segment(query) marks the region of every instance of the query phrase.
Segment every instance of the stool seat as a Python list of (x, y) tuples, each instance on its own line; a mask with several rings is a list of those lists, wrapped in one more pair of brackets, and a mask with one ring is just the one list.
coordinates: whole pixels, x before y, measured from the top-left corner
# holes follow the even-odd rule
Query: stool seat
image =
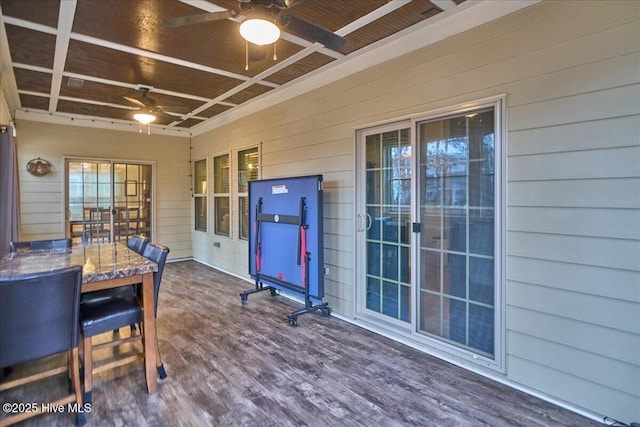
[(92, 337), (110, 331), (116, 330), (125, 325), (129, 325), (142, 322), (143, 318), (143, 309), (136, 296), (119, 296), (109, 298), (99, 299), (87, 302), (83, 302), (80, 306), (80, 311), (81, 327), (84, 337)]

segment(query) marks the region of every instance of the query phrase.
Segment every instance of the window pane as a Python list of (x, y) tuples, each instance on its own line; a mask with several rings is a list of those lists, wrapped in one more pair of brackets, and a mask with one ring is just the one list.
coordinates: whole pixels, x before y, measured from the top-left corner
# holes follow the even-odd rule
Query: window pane
[(493, 260), (475, 257), (469, 257), (469, 299), (490, 305), (494, 304), (494, 281)]
[(222, 155), (214, 158), (214, 193), (229, 193), (229, 155)]
[(215, 234), (230, 236), (230, 208), (229, 197), (214, 197), (215, 222)]
[(194, 162), (194, 194), (206, 194), (207, 190), (207, 176), (206, 159), (205, 159)]
[(195, 230), (207, 232), (207, 208), (206, 197), (194, 197), (195, 209)]
[(249, 150), (238, 151), (238, 193), (248, 193), (248, 183), (249, 181), (258, 179), (259, 160), (258, 157), (258, 148), (247, 149)]
[(381, 306), (381, 299), (380, 280), (368, 276), (367, 281), (367, 286), (366, 307), (379, 313)]
[(383, 244), (383, 272), (382, 276), (387, 279), (398, 280), (398, 246), (394, 245)]
[(385, 281), (383, 281), (383, 300), (382, 313), (387, 315), (393, 318), (399, 318), (398, 307), (399, 298), (398, 291), (398, 286), (396, 283)]
[(380, 138), (380, 134), (372, 135), (366, 137), (366, 168), (381, 168), (381, 159)]
[(440, 267), (441, 253), (437, 251), (427, 250), (421, 250), (421, 260), (422, 266), (421, 271), (422, 275), (422, 279), (420, 283), (421, 288), (430, 290), (438, 293), (441, 290), (440, 281), (441, 268)]
[(474, 304), (469, 304), (469, 346), (476, 348), (490, 355), (493, 354), (494, 344), (494, 309)]
[(444, 265), (444, 293), (445, 293), (462, 298), (466, 298), (467, 294), (466, 289), (466, 281), (467, 277), (466, 270), (466, 258), (464, 255), (444, 254), (444, 259), (448, 261), (448, 266)]
[(249, 238), (249, 205), (248, 207), (249, 202), (248, 197), (244, 196), (239, 198), (239, 203), (240, 219), (239, 230), (240, 238), (246, 240)]

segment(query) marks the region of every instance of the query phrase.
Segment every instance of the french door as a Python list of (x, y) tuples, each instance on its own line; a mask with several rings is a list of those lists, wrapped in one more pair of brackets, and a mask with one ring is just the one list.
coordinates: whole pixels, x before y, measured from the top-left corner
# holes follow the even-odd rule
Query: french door
[(66, 206), (67, 236), (72, 238), (74, 244), (85, 244), (127, 241), (130, 236), (138, 234), (151, 237), (152, 223), (152, 166), (148, 164), (113, 162), (106, 160), (86, 160), (66, 159)]
[(357, 307), (358, 316), (432, 344), (456, 354), (483, 360), (494, 366), (501, 364), (501, 311), (502, 297), (500, 257), (501, 249), (499, 210), (501, 195), (499, 125), (499, 99), (472, 107), (358, 131), (357, 143), (358, 280)]

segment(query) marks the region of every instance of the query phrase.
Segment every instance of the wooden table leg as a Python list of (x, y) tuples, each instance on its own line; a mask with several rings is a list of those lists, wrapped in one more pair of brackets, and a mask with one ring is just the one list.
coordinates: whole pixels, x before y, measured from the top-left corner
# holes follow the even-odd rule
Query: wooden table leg
[(154, 310), (155, 312), (155, 308), (153, 282), (153, 273), (148, 273), (143, 275), (142, 300), (144, 311), (143, 318), (144, 350), (144, 355), (145, 375), (149, 394), (157, 393), (156, 368), (156, 355), (157, 343)]

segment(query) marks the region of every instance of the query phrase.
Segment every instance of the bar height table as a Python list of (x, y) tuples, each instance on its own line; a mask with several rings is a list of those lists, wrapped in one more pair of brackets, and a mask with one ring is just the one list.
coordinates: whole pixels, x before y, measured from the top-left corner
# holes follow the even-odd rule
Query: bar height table
[(82, 293), (141, 283), (142, 289), (144, 348), (144, 360), (147, 389), (149, 394), (157, 393), (156, 368), (156, 332), (154, 310), (155, 305), (153, 283), (153, 274), (157, 269), (157, 264), (149, 260), (130, 249), (124, 243), (108, 243), (84, 246), (75, 246), (69, 249), (38, 250), (5, 254), (0, 257), (0, 277), (10, 279), (15, 276), (32, 273), (49, 271), (68, 266), (83, 265), (83, 276)]

